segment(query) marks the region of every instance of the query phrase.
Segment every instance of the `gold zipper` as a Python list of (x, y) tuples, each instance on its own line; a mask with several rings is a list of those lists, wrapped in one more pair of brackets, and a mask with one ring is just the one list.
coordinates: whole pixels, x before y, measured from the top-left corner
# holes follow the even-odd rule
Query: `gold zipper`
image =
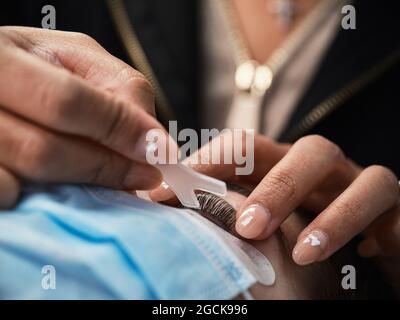
[[(332, 1), (323, 1), (307, 16), (295, 30), (289, 34), (287, 38), (279, 48), (275, 49), (269, 58), (262, 64), (269, 67), (274, 74), (280, 73), (279, 71), (290, 57), (295, 55), (301, 49), (299, 45), (302, 42), (312, 38), (315, 33), (326, 20), (333, 9), (338, 8), (348, 2), (348, 0), (336, 0)], [(251, 56), (249, 48), (242, 32), (238, 18), (231, 0), (219, 0), (217, 3), (219, 10), (223, 13), (222, 17), (227, 25), (228, 37), (232, 41), (233, 53), (238, 66), (248, 61), (254, 60)]]
[(293, 142), (305, 134), (342, 105), (352, 97), (354, 96), (396, 64), (400, 62), (400, 50), (397, 50), (388, 56), (378, 64), (374, 66), (360, 76), (313, 108), (296, 126), (285, 135), (284, 140), (286, 142)]
[[(400, 50), (397, 50), (388, 56), (381, 62), (370, 69), (316, 106), (284, 136), (284, 142), (293, 142), (305, 134), (333, 112), (346, 101), (355, 95), (380, 76), (391, 67), (400, 61)], [(251, 61), (250, 54), (236, 19), (230, 0), (220, 0), (219, 4), (222, 5), (223, 12), (226, 12), (226, 18), (230, 31), (229, 35), (233, 42), (234, 52), (238, 63), (243, 63), (243, 61)], [(285, 42), (283, 46), (276, 51), (276, 58), (271, 58), (265, 64), (271, 66), (272, 71), (278, 68), (288, 55), (288, 51), (290, 51), (297, 46), (298, 41), (307, 33), (315, 18), (310, 16), (303, 24), (303, 26), (292, 34)], [(328, 10), (332, 4), (335, 7), (335, 3), (327, 4), (323, 11)], [(347, 2), (347, 0), (340, 0), (338, 4)]]
[[(333, 10), (340, 7), (340, 5), (348, 2), (348, 0), (325, 1), (318, 5), (287, 38), (280, 47), (276, 49), (265, 63), (261, 64), (251, 58), (248, 46), (240, 29), (240, 26), (231, 0), (219, 0), (217, 3), (222, 14), (222, 17), (228, 27), (228, 35), (231, 41), (233, 48), (233, 53), (238, 66), (235, 75), (235, 82), (240, 94), (243, 92), (251, 96), (265, 96), (273, 83), (276, 76), (282, 72), (287, 62), (301, 50), (301, 44), (312, 38), (315, 33), (326, 20)], [(232, 119), (236, 119), (241, 108), (246, 108), (234, 105), (231, 110)], [(256, 112), (262, 109), (262, 100), (254, 98), (254, 103), (259, 103), (260, 105)], [(257, 128), (261, 127), (261, 122), (258, 118), (258, 124), (252, 123), (253, 128)], [(236, 125), (232, 120), (232, 124)]]
[(122, 0), (107, 0), (107, 4), (111, 13), (112, 18), (119, 35), (132, 62), (138, 70), (143, 74), (153, 87), (156, 97), (157, 110), (161, 118), (166, 121), (176, 118), (171, 108), (167, 97), (151, 66), (138, 38), (133, 26), (131, 23), (127, 14), (125, 6)]
[[(321, 121), (327, 117), (341, 105), (359, 92), (400, 61), (400, 50), (397, 50), (379, 63), (332, 95), (315, 107), (286, 135), (284, 140), (288, 142), (293, 142), (305, 134), (314, 127)], [(125, 6), (121, 0), (107, 0), (108, 5), (118, 32), (129, 55), (132, 61), (141, 73), (142, 72), (152, 85), (156, 94), (157, 105), (163, 119), (167, 120), (175, 118), (164, 91), (161, 86), (153, 70), (139, 41), (132, 25), (126, 12)], [(240, 46), (245, 47), (242, 43)]]

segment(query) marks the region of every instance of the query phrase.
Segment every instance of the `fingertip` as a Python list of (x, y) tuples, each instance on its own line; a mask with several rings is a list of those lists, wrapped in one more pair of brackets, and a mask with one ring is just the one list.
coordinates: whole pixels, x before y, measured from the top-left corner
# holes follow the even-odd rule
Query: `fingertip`
[(2, 168), (0, 168), (0, 209), (7, 209), (11, 208), (16, 204), (20, 194), (21, 187), (19, 182), (16, 177), (15, 177), (10, 173)]
[(268, 227), (270, 223), (271, 217), (269, 210), (262, 206), (258, 204), (253, 204), (244, 209), (243, 211), (239, 216), (239, 218), (237, 219), (235, 227), (238, 234), (244, 238), (249, 239), (255, 239), (259, 237)]
[(169, 200), (174, 197), (174, 193), (173, 192), (170, 188), (165, 182), (161, 182), (161, 184), (155, 189), (151, 191), (149, 195), (152, 200), (156, 202), (160, 202)]
[(318, 261), (321, 261), (327, 258), (326, 250), (328, 245), (328, 237), (325, 233), (318, 229), (314, 229), (313, 231), (309, 232), (303, 236), (300, 236), (292, 252), (292, 258), (295, 263), (301, 266), (308, 265)]

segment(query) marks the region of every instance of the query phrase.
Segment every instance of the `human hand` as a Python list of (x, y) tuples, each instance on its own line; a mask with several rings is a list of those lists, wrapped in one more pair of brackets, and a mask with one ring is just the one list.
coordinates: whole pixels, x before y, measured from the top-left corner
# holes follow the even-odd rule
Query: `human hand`
[[(236, 176), (235, 171), (237, 164), (224, 164), (223, 143), (214, 144), (221, 146), (220, 152), (221, 164), (211, 164), (211, 157), (209, 163), (199, 164), (198, 158), (207, 159), (201, 153), (209, 154), (209, 146), (205, 146), (185, 161), (196, 170), (214, 177), (249, 188), (252, 192), (237, 212), (236, 230), (244, 238), (261, 240), (270, 237), (296, 208), (300, 207), (317, 215), (313, 221), (299, 234), (297, 244), (293, 251), (293, 258), (296, 263), (303, 265), (327, 259), (356, 235), (363, 232), (366, 237), (359, 247), (360, 254), (367, 256), (382, 254), (398, 254), (400, 247), (400, 228), (399, 185), (396, 176), (387, 168), (380, 166), (360, 167), (345, 157), (339, 147), (322, 137), (313, 135), (302, 138), (292, 145), (280, 144), (261, 136), (255, 137), (254, 156), (255, 167), (253, 173), (247, 176)], [(159, 188), (151, 193), (152, 200), (163, 201), (168, 200), (173, 196), (172, 191)]]
[(160, 183), (161, 176), (158, 170), (146, 163), (145, 150), (146, 144), (145, 135), (148, 130), (162, 127), (154, 118), (154, 95), (150, 85), (143, 75), (126, 64), (111, 55), (90, 37), (83, 34), (21, 27), (0, 27), (0, 208), (10, 206), (17, 200), (20, 178), (44, 182), (89, 183), (124, 189), (144, 189), (154, 187)]

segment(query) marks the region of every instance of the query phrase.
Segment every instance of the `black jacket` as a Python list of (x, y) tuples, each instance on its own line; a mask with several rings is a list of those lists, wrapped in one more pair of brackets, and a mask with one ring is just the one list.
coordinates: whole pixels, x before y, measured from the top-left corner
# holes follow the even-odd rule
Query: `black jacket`
[[(399, 138), (400, 106), (399, 102), (400, 84), (400, 7), (397, 1), (360, 0), (353, 2), (357, 12), (357, 30), (340, 30), (323, 60), (321, 67), (297, 107), (288, 126), (280, 138), (281, 141), (293, 141), (303, 135), (314, 133), (320, 134), (337, 143), (349, 157), (361, 165), (380, 164), (386, 165), (400, 175), (400, 147)], [(198, 36), (201, 29), (197, 13), (202, 1), (172, 0), (125, 0), (124, 4), (131, 25), (143, 48), (166, 97), (167, 104), (160, 97), (158, 113), (162, 121), (177, 119), (182, 127), (199, 128), (197, 103), (201, 71)], [(57, 11), (57, 29), (87, 33), (94, 38), (110, 52), (131, 64), (136, 65), (128, 53), (117, 30), (122, 18), (117, 15), (114, 21), (106, 1), (96, 0), (67, 1), (63, 0), (11, 0), (0, 3), (0, 25), (20, 25), (41, 27), (41, 7), (47, 4), (53, 4)]]

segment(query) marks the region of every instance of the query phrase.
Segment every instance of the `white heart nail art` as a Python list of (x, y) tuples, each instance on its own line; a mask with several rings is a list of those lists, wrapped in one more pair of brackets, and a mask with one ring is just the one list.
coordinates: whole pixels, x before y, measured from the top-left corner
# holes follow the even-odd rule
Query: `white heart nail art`
[(305, 239), (303, 242), (306, 243), (310, 243), (312, 247), (313, 246), (319, 246), (321, 243), (319, 239), (314, 235), (313, 234), (309, 234)]
[(244, 214), (244, 217), (243, 215), (240, 221), (240, 223), (242, 226), (246, 226), (253, 220), (253, 216), (252, 216), (248, 214)]

